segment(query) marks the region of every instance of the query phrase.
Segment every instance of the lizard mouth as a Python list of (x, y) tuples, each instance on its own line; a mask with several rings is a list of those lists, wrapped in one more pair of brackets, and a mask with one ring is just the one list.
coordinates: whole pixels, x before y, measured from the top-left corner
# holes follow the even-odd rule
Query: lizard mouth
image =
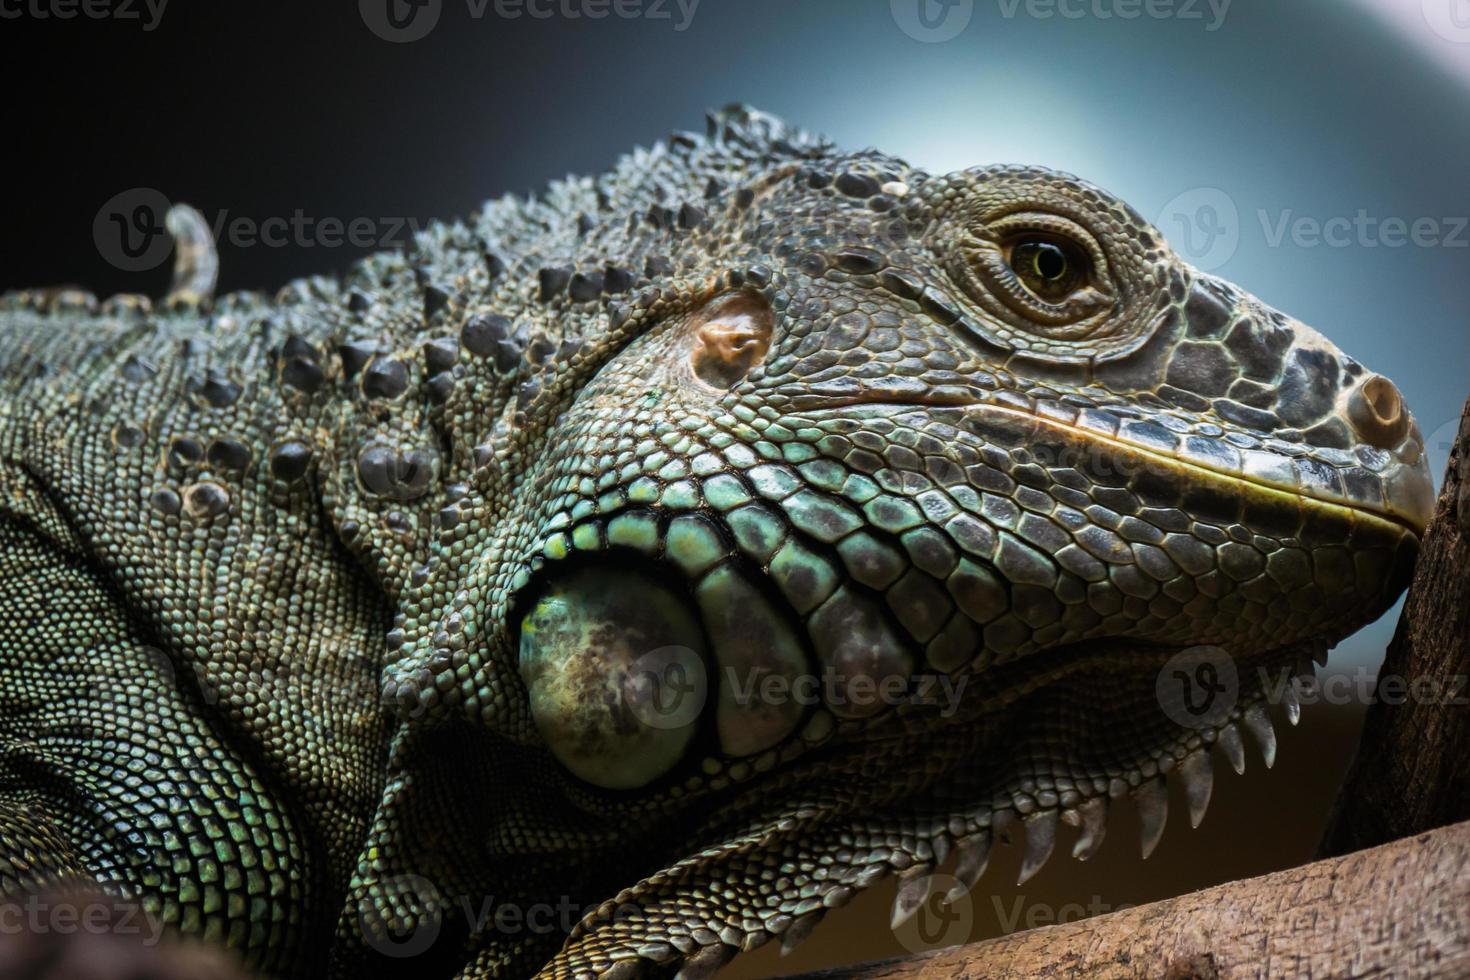
[(875, 387), (855, 396), (807, 395), (797, 403), (813, 415), (838, 414), (858, 409), (901, 415), (910, 411), (948, 411), (1003, 444), (1051, 446), (1058, 457), (1048, 462), (1069, 461), (1088, 473), (1099, 460), (1124, 473), (1166, 469), (1188, 482), (1215, 483), (1260, 495), (1263, 501), (1299, 506), (1299, 501), (1340, 509), (1361, 519), (1378, 520), (1422, 537), (1434, 510), (1434, 491), (1421, 438), (1415, 426), (1408, 426), (1400, 444), (1389, 451), (1364, 445), (1351, 452), (1336, 450), (1315, 453), (1307, 446), (1226, 430), (1210, 423), (1191, 432), (1156, 420), (1165, 416), (1139, 417), (1105, 409), (1080, 410), (1051, 403), (1055, 416), (1042, 415), (1034, 405), (1007, 405), (966, 394), (892, 393)]

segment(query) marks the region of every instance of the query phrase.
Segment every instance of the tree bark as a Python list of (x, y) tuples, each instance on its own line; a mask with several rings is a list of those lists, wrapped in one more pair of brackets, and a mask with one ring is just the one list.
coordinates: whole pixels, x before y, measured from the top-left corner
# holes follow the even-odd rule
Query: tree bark
[(1343, 854), (1470, 818), (1470, 593), (1470, 403), (1466, 403), (1436, 513), (1425, 536), (1405, 606), (1379, 676), (1375, 701), (1369, 708), (1357, 756), (1336, 802), (1335, 813), (1321, 847), (1322, 856)]
[(1250, 977), (1321, 976), (1445, 977), (1470, 975), (1470, 821), (1391, 844), (1074, 923), (1041, 928), (926, 955), (806, 974), (807, 980), (940, 980), (944, 978), (1088, 978), (1092, 980), (1145, 976), (1181, 980), (1221, 980)]

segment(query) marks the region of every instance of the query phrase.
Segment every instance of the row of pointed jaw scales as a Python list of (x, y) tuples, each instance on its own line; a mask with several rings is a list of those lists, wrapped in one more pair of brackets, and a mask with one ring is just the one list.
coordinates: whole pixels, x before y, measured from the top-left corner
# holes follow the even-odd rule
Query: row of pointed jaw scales
[[(958, 884), (947, 892), (945, 901), (952, 904), (965, 898), (986, 870), (995, 836), (1009, 844), (1015, 823), (1021, 825), (1025, 851), (1016, 885), (1025, 884), (1047, 863), (1055, 848), (1059, 821), (1079, 830), (1070, 854), (1082, 862), (1097, 854), (1104, 840), (1112, 801), (1126, 795), (1133, 799), (1139, 815), (1141, 856), (1149, 859), (1162, 837), (1168, 814), (1168, 774), (1175, 773), (1187, 799), (1191, 829), (1200, 827), (1212, 798), (1214, 770), (1209, 748), (1215, 747), (1237, 775), (1245, 774), (1246, 758), (1242, 727), (1256, 740), (1267, 768), (1274, 766), (1277, 748), (1275, 731), (1265, 701), (1254, 701), (1222, 727), (1202, 733), (1202, 744), (1172, 765), (1161, 764), (1153, 776), (1141, 775), (1136, 785), (1117, 778), (1110, 780), (1108, 795), (1089, 797), (1069, 808), (1044, 808), (1022, 818), (1013, 810), (1000, 810), (993, 816), (991, 832), (962, 837), (954, 842), (957, 858), (953, 871)], [(923, 907), (931, 892), (931, 875), (944, 863), (949, 845), (947, 837), (935, 839), (933, 865), (919, 866), (901, 873), (890, 925), (896, 931)], [(1300, 704), (1290, 683), (1281, 688), (1286, 716), (1293, 726), (1300, 722)], [(1310, 660), (1299, 660), (1294, 678), (1309, 681), (1315, 676)]]
[[(819, 786), (792, 803), (784, 820), (695, 855), (603, 903), (581, 920), (564, 950), (540, 975), (577, 978), (710, 977), (737, 955), (778, 940), (783, 956), (807, 938), (830, 910), (846, 906), (859, 892), (893, 876), (898, 880), (890, 927), (902, 937), (921, 910), (964, 903), (985, 872), (997, 843), (1016, 843), (1023, 848), (1017, 885), (1028, 882), (1054, 854), (1063, 823), (1076, 830), (1071, 856), (1084, 862), (1099, 852), (1117, 803), (1127, 796), (1137, 810), (1143, 858), (1151, 856), (1168, 822), (1170, 775), (1180, 784), (1192, 828), (1202, 823), (1214, 789), (1214, 753), (1239, 775), (1246, 771), (1246, 735), (1256, 743), (1268, 769), (1274, 762), (1278, 745), (1271, 717), (1273, 703), (1293, 726), (1300, 718), (1299, 692), (1310, 690), (1315, 662), (1326, 665), (1327, 645), (1313, 641), (1238, 663), (1238, 697), (1225, 699), (1192, 728), (1164, 718), (1176, 713), (1161, 690), (1149, 750), (1127, 759), (1102, 753), (1095, 759), (1073, 761), (1071, 776), (1039, 774), (1009, 760), (1028, 757), (1039, 743), (1014, 745), (1029, 735), (1002, 711), (991, 729), (1008, 756), (1009, 776), (989, 783), (993, 770), (971, 776), (978, 783), (1004, 787), (977, 806), (968, 787), (950, 784), (951, 809), (911, 786), (894, 792), (890, 819), (868, 810), (864, 819), (848, 821), (826, 804)], [(744, 918), (718, 914), (712, 902), (708, 920), (686, 907), (663, 914), (656, 897), (718, 858), (722, 871), (706, 888), (722, 900), (739, 902), (741, 879), (772, 881), (786, 875), (803, 887), (777, 907), (747, 908)], [(1102, 676), (1083, 670), (1074, 677), (1076, 689), (1111, 695)], [(935, 754), (985, 757), (975, 741), (946, 748), (929, 733)], [(1101, 729), (1112, 723), (1102, 710), (1090, 728)], [(1148, 653), (1138, 663), (1175, 665)], [(596, 948), (578, 944), (579, 937), (598, 936)]]

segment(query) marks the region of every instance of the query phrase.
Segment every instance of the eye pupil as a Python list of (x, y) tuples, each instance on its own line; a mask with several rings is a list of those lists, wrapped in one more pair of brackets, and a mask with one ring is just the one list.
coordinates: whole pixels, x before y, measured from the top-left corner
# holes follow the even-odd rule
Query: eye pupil
[(1060, 248), (1048, 241), (1036, 244), (1033, 262), (1033, 266), (1037, 274), (1042, 278), (1049, 281), (1059, 280), (1066, 273), (1068, 265), (1067, 255)]
[(1084, 285), (1088, 277), (1088, 264), (1085, 254), (1071, 243), (1037, 235), (1020, 238), (1010, 244), (1008, 257), (1010, 268), (1023, 285), (1035, 295), (1049, 302), (1060, 301)]

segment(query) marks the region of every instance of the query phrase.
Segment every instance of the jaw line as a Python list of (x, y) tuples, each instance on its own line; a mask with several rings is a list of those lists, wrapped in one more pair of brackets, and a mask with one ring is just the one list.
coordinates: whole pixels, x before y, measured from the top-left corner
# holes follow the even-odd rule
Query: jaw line
[[(863, 812), (835, 803), (773, 802), (722, 828), (707, 827), (694, 840), (706, 839), (707, 846), (683, 854), (594, 909), (576, 926), (560, 956), (575, 955), (578, 947), (630, 908), (637, 908), (653, 931), (638, 949), (663, 949), (656, 961), (669, 967), (716, 958), (722, 963), (775, 938), (784, 953), (802, 941), (831, 909), (847, 905), (858, 893), (896, 877), (892, 928), (901, 928), (938, 885), (950, 902), (974, 889), (997, 842), (1015, 843), (1024, 850), (1020, 885), (1060, 850), (1084, 862), (1095, 855), (1109, 832), (1118, 830), (1113, 807), (1122, 796), (1129, 796), (1140, 817), (1139, 843), (1145, 860), (1159, 842), (1170, 810), (1168, 782), (1180, 782), (1189, 808), (1181, 816), (1197, 827), (1208, 805), (1214, 770), (1223, 762), (1238, 773), (1245, 770), (1244, 735), (1253, 736), (1269, 769), (1275, 760), (1276, 736), (1267, 708), (1274, 703), (1263, 672), (1261, 688), (1252, 688), (1218, 725), (1193, 730), (1160, 728), (1163, 738), (1140, 753), (1141, 765), (1128, 765), (1108, 779), (1040, 806), (1000, 802), (1000, 793), (1016, 785), (1013, 776), (977, 793), (968, 805), (957, 796), (936, 798), (928, 822), (934, 829), (914, 832), (915, 842), (888, 849), (882, 841), (900, 831), (883, 828), (882, 821), (913, 809), (913, 795), (899, 792), (870, 813), (877, 830), (851, 823)], [(658, 911), (673, 886), (681, 894), (725, 878), (710, 869), (727, 868), (739, 882), (749, 860), (777, 851), (814, 866), (838, 846), (867, 855), (866, 862), (835, 863), (850, 873), (821, 878), (827, 890), (784, 896), (792, 908), (759, 936), (722, 935), (714, 946), (689, 935), (674, 944), (661, 938), (670, 920)], [(1323, 644), (1292, 643), (1244, 658), (1271, 671), (1297, 662), (1293, 676), (1310, 669), (1309, 652), (1319, 652)], [(1076, 841), (1064, 847), (1059, 822), (1077, 828)], [(1163, 658), (1173, 647), (1150, 647), (1139, 655)], [(872, 834), (869, 844), (840, 843), (841, 837)], [(1296, 725), (1294, 699), (1286, 698), (1287, 718)], [(957, 813), (970, 814), (960, 826)]]
[(1164, 466), (1275, 497), (1285, 502), (1318, 507), (1345, 520), (1365, 520), (1400, 533), (1406, 532), (1421, 540), (1427, 525), (1381, 509), (1351, 503), (1245, 476), (1240, 473), (1164, 452), (1093, 429), (1068, 424), (1056, 419), (993, 402), (968, 398), (885, 397), (880, 391), (867, 396), (840, 398), (822, 398), (820, 403), (799, 410), (814, 413), (832, 412), (856, 406), (890, 406), (897, 410), (924, 408), (946, 408), (980, 410), (1027, 420), (1081, 440), (1089, 440), (1141, 455)]

